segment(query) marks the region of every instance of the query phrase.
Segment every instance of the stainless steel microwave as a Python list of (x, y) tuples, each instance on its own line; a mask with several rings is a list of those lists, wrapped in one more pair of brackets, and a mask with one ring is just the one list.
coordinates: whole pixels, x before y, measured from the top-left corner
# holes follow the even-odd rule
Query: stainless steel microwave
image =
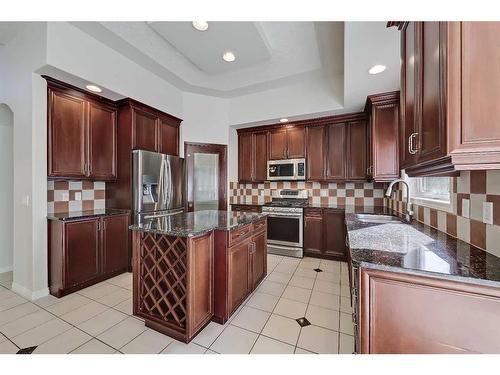
[(306, 179), (306, 163), (305, 159), (287, 159), (285, 160), (271, 160), (267, 162), (267, 180), (272, 181), (300, 181)]

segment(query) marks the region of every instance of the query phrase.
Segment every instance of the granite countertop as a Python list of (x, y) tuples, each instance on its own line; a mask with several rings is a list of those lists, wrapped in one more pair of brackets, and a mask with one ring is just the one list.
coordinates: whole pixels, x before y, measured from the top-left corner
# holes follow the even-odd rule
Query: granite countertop
[[(406, 222), (401, 214), (393, 214), (400, 218), (400, 222), (384, 224), (362, 222), (356, 213), (346, 213), (346, 222), (352, 263), (359, 266), (413, 274), (420, 274), (465, 282), (495, 286), (500, 286), (500, 258), (460, 240), (414, 220), (410, 223)], [(387, 209), (374, 210), (374, 213), (388, 213)]]
[(171, 236), (186, 237), (198, 236), (209, 232), (213, 230), (230, 230), (253, 222), (266, 216), (266, 214), (260, 213), (207, 210), (184, 213), (152, 219), (148, 219), (141, 223), (135, 224), (129, 227), (132, 231), (138, 231), (149, 232)]
[(106, 209), (99, 209), (80, 211), (71, 211), (59, 213), (53, 213), (47, 215), (47, 219), (52, 220), (58, 220), (62, 221), (82, 219), (104, 216), (108, 216), (126, 214), (130, 212), (129, 210), (121, 209), (112, 209), (108, 208)]

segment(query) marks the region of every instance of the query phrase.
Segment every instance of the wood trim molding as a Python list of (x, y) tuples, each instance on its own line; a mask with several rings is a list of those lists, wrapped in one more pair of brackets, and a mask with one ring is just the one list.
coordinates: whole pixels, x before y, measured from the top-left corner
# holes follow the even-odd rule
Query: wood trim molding
[(172, 120), (172, 125), (175, 124), (180, 127), (180, 124), (183, 120), (179, 118), (162, 111), (131, 98), (125, 98), (115, 102), (117, 107), (128, 106), (140, 109), (140, 110), (150, 112), (155, 115), (164, 119)]
[(453, 164), (451, 156), (446, 156), (439, 159), (433, 160), (429, 162), (420, 164), (416, 166), (406, 168), (405, 173), (410, 177), (416, 177), (423, 176), (427, 177), (432, 176), (456, 176), (460, 173), (456, 171)]
[(369, 113), (373, 105), (384, 105), (393, 104), (399, 102), (400, 98), (400, 91), (391, 91), (393, 92), (388, 92), (370, 95), (367, 97), (364, 110), (365, 112)]
[(355, 113), (351, 113), (339, 115), (316, 118), (306, 119), (307, 120), (292, 121), (284, 124), (280, 123), (268, 125), (250, 127), (248, 128), (237, 129), (238, 134), (250, 132), (272, 130), (279, 129), (283, 128), (284, 129), (291, 127), (295, 127), (318, 126), (349, 122), (362, 121), (367, 120), (367, 116), (365, 112), (357, 112)]

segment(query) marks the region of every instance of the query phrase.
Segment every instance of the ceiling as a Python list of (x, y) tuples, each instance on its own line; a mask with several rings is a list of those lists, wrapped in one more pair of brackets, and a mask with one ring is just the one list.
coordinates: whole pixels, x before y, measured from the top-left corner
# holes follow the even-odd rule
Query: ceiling
[[(282, 86), (311, 75), (316, 77), (320, 71), (343, 73), (343, 22), (209, 22), (209, 29), (204, 32), (196, 31), (190, 22), (73, 22), (72, 24), (112, 48), (170, 82), (182, 90), (221, 97), (234, 97)], [(236, 56), (236, 62), (228, 63), (220, 59), (224, 50), (232, 50)]]

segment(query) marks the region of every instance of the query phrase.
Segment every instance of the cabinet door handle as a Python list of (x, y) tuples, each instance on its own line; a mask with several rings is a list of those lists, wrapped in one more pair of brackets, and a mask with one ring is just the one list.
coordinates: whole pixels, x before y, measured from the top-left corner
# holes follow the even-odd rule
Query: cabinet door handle
[(413, 155), (417, 153), (417, 149), (415, 148), (414, 147), (414, 138), (419, 134), (415, 132), (410, 135), (408, 141), (408, 149), (409, 153)]

